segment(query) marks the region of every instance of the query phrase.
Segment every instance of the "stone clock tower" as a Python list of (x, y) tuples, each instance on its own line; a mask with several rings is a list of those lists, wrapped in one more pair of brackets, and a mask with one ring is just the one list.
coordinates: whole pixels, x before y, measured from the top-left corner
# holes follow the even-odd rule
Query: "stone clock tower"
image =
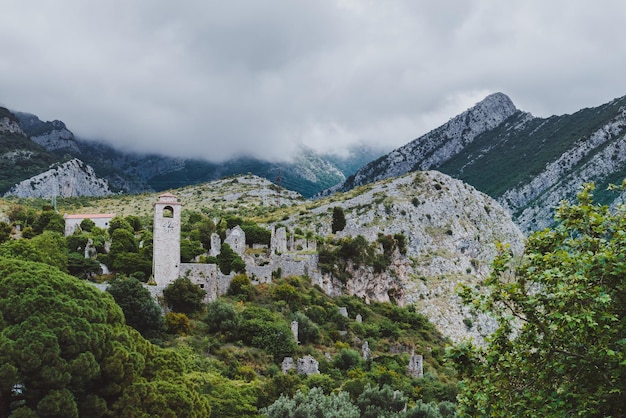
[(175, 280), (179, 277), (180, 263), (180, 238), (181, 216), (181, 204), (176, 196), (170, 193), (166, 193), (159, 196), (157, 201), (154, 205), (153, 242), (153, 277), (158, 287), (164, 287)]

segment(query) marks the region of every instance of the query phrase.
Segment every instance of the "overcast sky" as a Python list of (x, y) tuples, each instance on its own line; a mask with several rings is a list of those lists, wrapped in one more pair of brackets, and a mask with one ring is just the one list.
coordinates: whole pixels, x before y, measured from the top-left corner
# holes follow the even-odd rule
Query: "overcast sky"
[(539, 116), (569, 113), (626, 95), (626, 1), (531, 0), (511, 1), (491, 0), (247, 0), (105, 0), (0, 0), (0, 106), (36, 114), (43, 120), (61, 119), (78, 137), (104, 140), (127, 150), (158, 152), (173, 156), (199, 156), (217, 161), (244, 153), (275, 160), (288, 158), (300, 143), (325, 152), (344, 152), (349, 146), (362, 143), (394, 149), (431, 130), (497, 90), (507, 94), (519, 108)]

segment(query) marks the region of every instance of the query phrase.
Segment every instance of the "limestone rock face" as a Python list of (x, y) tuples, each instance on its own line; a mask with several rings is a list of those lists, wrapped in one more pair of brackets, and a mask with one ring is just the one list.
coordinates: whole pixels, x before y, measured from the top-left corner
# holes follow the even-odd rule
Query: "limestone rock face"
[(104, 196), (112, 194), (106, 181), (97, 177), (92, 167), (77, 159), (73, 159), (65, 163), (52, 168), (45, 172), (17, 184), (8, 191), (5, 196), (11, 195), (24, 198), (29, 197), (42, 197), (46, 198), (54, 196), (68, 197), (77, 196)]
[(25, 135), (19, 124), (17, 120), (8, 116), (4, 116), (0, 115), (0, 133), (7, 133)]
[[(330, 235), (332, 207), (339, 206), (343, 208), (346, 219), (346, 228), (338, 233), (337, 237), (362, 235), (372, 243), (380, 233), (388, 235), (403, 234), (408, 242), (406, 254), (395, 253), (391, 267), (385, 273), (374, 273), (370, 267), (354, 266), (349, 272), (350, 278), (344, 282), (320, 272), (310, 274), (314, 283), (331, 295), (348, 294), (357, 295), (371, 301), (393, 301), (402, 305), (413, 304), (436, 324), (443, 334), (456, 341), (471, 336), (478, 340), (493, 331), (495, 324), (488, 318), (472, 314), (461, 302), (456, 293), (458, 284), (478, 284), (481, 279), (489, 275), (491, 263), (496, 254), (496, 242), (507, 243), (515, 254), (523, 252), (524, 237), (507, 212), (498, 202), (467, 184), (435, 171), (409, 173), (400, 177), (384, 180), (334, 196), (332, 200), (313, 208), (310, 212), (320, 217), (316, 233), (322, 236)], [(308, 227), (296, 223), (292, 226)]]

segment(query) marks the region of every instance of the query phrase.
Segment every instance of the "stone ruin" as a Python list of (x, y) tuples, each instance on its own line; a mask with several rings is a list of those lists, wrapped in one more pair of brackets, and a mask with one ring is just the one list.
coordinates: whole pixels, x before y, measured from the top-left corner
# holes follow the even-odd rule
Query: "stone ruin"
[(415, 355), (413, 352), (410, 357), (409, 363), (407, 367), (407, 372), (411, 377), (416, 378), (423, 378), (423, 355)]
[(292, 321), (291, 324), (291, 330), (293, 334), (293, 335), (297, 345), (298, 344), (300, 343), (298, 337), (299, 329), (299, 325), (298, 321)]
[(291, 370), (295, 370), (297, 374), (304, 374), (308, 376), (314, 374), (319, 374), (319, 363), (313, 356), (307, 355), (302, 358), (299, 358), (295, 363), (293, 357), (285, 357), (282, 363), (282, 367), (281, 368), (283, 373), (287, 373)]
[(233, 250), (235, 252), (241, 256), (245, 253), (246, 247), (246, 240), (245, 233), (238, 224), (233, 228), (231, 230), (227, 230), (226, 234), (226, 238), (224, 242), (228, 244)]
[(362, 346), (362, 355), (364, 360), (369, 360), (372, 358), (372, 354), (367, 341), (365, 341)]

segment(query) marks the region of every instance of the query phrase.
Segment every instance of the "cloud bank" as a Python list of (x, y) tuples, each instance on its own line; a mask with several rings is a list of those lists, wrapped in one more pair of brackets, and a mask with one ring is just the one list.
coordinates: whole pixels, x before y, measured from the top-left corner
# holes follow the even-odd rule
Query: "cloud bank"
[(318, 151), (341, 153), (360, 143), (391, 150), (431, 130), (496, 90), (508, 94), (519, 108), (539, 116), (568, 113), (625, 95), (626, 27), (621, 20), (626, 14), (626, 3), (616, 0), (597, 2), (572, 0), (501, 2), (491, 0), (443, 1), (392, 0), (381, 2), (365, 0), (323, 0), (312, 2), (284, 0), (246, 1), (188, 1), (175, 3), (161, 0), (86, 2), (79, 0), (31, 0), (5, 3), (0, 21), (0, 104), (11, 109), (34, 113), (44, 120), (61, 119), (79, 137), (102, 140), (129, 151), (153, 152), (182, 157), (203, 157), (217, 162), (241, 154), (272, 160), (289, 159), (302, 143)]

